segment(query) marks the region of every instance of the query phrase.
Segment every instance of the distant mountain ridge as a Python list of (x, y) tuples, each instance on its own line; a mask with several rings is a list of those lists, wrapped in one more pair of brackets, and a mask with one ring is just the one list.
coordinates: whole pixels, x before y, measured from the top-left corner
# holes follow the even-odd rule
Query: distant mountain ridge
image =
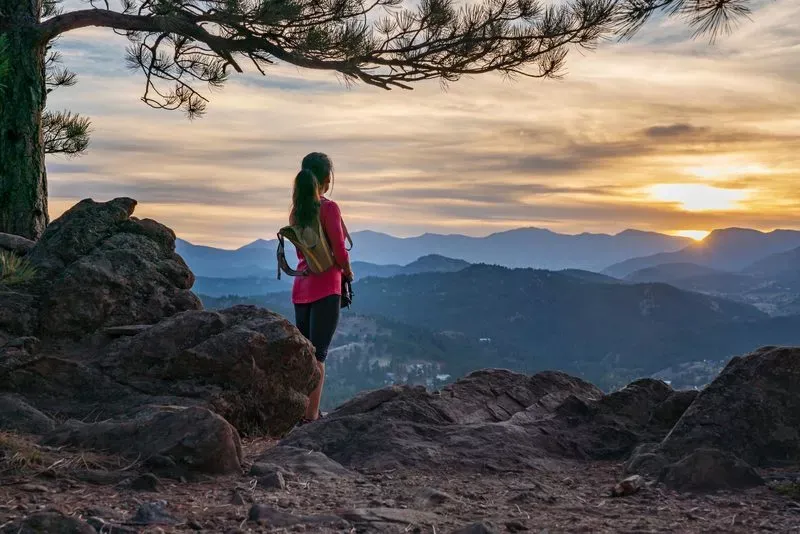
[[(352, 255), (354, 261), (386, 266), (405, 266), (423, 257), (436, 255), (470, 263), (496, 264), (512, 268), (532, 267), (556, 270), (575, 269), (598, 271), (608, 265), (635, 257), (680, 250), (692, 241), (687, 238), (634, 230), (627, 230), (614, 235), (585, 233), (576, 235), (559, 234), (548, 230), (536, 228), (524, 228), (479, 237), (427, 233), (416, 237), (400, 238), (373, 231), (362, 231), (353, 233), (355, 245)], [(277, 241), (260, 239), (234, 250), (200, 246), (178, 239), (177, 250), (196, 274), (205, 277), (229, 278), (266, 276), (275, 270)]]
[[(247, 296), (262, 295), (290, 290), (294, 279), (288, 276), (284, 276), (279, 280), (274, 272), (271, 276), (252, 276), (228, 278), (224, 277), (213, 277), (197, 276), (193, 289), (197, 293), (213, 297), (221, 297), (230, 295)], [(374, 277), (383, 278), (406, 274), (417, 274), (427, 272), (456, 272), (470, 266), (470, 264), (461, 260), (456, 260), (437, 255), (427, 255), (405, 266), (397, 265), (376, 265), (364, 262), (353, 262), (352, 266), (354, 271), (359, 279)]]
[(785, 252), (800, 246), (800, 231), (790, 230), (775, 230), (771, 232), (762, 232), (750, 229), (730, 228), (712, 231), (703, 241), (693, 243), (679, 251), (665, 252), (629, 259), (612, 265), (603, 270), (603, 273), (618, 278), (624, 278), (636, 271), (665, 264), (688, 263), (724, 271), (739, 271), (764, 258), (773, 254)]

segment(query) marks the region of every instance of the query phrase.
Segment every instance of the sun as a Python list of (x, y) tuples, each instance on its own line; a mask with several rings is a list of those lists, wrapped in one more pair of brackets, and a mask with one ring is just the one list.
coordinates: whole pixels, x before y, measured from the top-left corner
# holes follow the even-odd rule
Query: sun
[(678, 204), (686, 211), (722, 211), (742, 209), (741, 202), (751, 197), (752, 191), (744, 189), (728, 189), (705, 184), (687, 183), (656, 184), (649, 187), (648, 192), (651, 199), (658, 201)]
[(696, 241), (701, 241), (711, 233), (706, 230), (680, 230), (673, 232), (673, 235), (690, 238)]

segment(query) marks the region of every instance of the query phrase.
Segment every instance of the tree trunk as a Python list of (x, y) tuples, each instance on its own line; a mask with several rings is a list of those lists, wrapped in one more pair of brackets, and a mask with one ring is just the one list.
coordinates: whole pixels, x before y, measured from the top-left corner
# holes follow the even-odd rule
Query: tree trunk
[(46, 98), (45, 71), (45, 43), (41, 42), (37, 30), (40, 13), (39, 0), (0, 0), (0, 34), (5, 36), (7, 61), (9, 68), (1, 83), (0, 93), (0, 232), (15, 234), (34, 239), (40, 237), (49, 221), (47, 207), (47, 190), (41, 120)]

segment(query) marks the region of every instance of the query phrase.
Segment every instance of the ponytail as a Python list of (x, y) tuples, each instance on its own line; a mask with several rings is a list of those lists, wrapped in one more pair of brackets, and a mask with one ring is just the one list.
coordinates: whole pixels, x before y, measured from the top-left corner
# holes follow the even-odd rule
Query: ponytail
[(291, 215), (291, 224), (298, 225), (304, 227), (310, 227), (319, 219), (320, 206), (319, 183), (313, 172), (308, 169), (302, 169), (297, 175), (294, 182), (293, 199), (293, 205)]

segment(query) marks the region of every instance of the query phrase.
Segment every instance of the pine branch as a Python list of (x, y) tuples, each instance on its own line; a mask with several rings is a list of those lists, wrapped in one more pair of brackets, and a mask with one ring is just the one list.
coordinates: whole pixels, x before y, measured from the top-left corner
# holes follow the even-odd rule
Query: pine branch
[(435, 78), (446, 84), (470, 75), (497, 72), (507, 76), (559, 77), (571, 47), (591, 48), (604, 39), (631, 36), (656, 12), (684, 18), (697, 32), (715, 38), (749, 13), (749, 5), (756, 0), (571, 0), (545, 5), (542, 0), (481, 0), (461, 8), (452, 0), (421, 0), (415, 9), (402, 9), (403, 0), (122, 0), (122, 12), (111, 10), (107, 0), (89, 0), (92, 8), (54, 16), (40, 25), (41, 38), (48, 41), (67, 31), (90, 26), (111, 28), (129, 37), (128, 64), (145, 75), (144, 101), (152, 107), (183, 110), (191, 117), (203, 114), (208, 100), (195, 86), (202, 83), (210, 90), (224, 85), (230, 70), (243, 71), (238, 61), (245, 60), (261, 71), (278, 60), (300, 67), (338, 72), (348, 83), (359, 81), (377, 87), (410, 89), (414, 83)]
[(69, 112), (54, 112), (46, 111), (42, 117), (42, 126), (45, 150), (45, 154), (60, 154), (68, 156), (76, 156), (85, 152), (89, 144), (89, 136), (91, 129), (91, 123), (88, 118)]

